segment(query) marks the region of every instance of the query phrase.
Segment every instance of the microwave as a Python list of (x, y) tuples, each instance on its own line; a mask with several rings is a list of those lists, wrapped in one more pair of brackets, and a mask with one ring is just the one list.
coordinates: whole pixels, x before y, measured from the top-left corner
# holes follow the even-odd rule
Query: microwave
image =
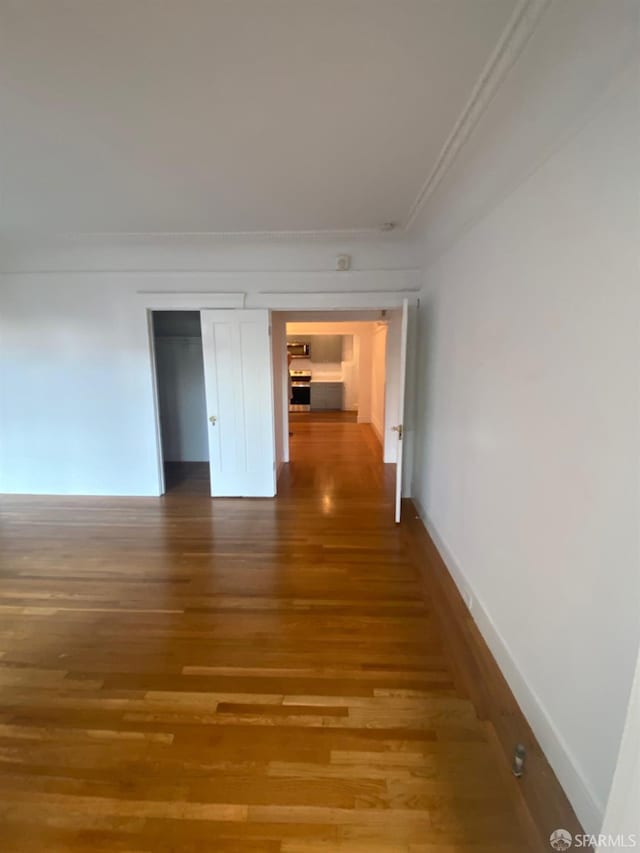
[(287, 342), (287, 352), (294, 358), (309, 358), (311, 354), (311, 348), (309, 343), (301, 342)]

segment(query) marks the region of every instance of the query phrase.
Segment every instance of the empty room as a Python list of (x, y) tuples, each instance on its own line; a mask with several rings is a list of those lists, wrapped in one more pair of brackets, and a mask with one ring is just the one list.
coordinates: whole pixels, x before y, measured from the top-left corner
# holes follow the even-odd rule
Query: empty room
[(5, 853), (226, 853), (529, 853), (640, 848), (640, 0), (0, 0), (0, 852)]

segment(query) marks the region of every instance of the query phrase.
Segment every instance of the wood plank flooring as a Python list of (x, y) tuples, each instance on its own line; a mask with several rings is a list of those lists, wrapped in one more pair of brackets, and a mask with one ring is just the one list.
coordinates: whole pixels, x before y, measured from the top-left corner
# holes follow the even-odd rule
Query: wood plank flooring
[(457, 684), (429, 598), (424, 597), (418, 569), (407, 547), (404, 528), (393, 524), (393, 469), (382, 464), (379, 444), (369, 426), (333, 419), (296, 418), (293, 423), (292, 461), (283, 473), (277, 500), (213, 500), (182, 487), (160, 499), (0, 497), (0, 849), (4, 851), (266, 851), (270, 853), (323, 853), (327, 851), (429, 853), (525, 853), (540, 850), (527, 813), (490, 726), (479, 719), (463, 687)]

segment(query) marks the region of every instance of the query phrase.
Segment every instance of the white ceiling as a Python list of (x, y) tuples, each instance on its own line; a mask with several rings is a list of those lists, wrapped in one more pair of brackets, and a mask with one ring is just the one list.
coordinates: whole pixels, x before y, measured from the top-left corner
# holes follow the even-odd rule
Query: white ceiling
[(0, 125), (2, 129), (0, 231), (5, 234), (28, 232), (184, 233), (371, 229), (388, 220), (403, 223), (510, 17), (517, 0), (0, 0)]

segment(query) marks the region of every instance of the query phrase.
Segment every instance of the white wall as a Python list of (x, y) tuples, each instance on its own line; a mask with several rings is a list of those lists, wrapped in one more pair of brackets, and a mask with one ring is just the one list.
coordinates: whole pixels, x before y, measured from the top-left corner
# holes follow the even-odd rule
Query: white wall
[[(637, 68), (626, 69), (629, 3), (571, 3), (552, 5), (523, 60), (530, 76), (510, 78), (491, 106), (493, 118), (506, 112), (518, 93), (515, 123), (553, 126), (545, 160), (514, 166), (518, 152), (509, 149), (502, 159), (512, 178), (518, 171), (521, 178), (496, 200), (493, 191), (501, 184), (500, 151), (493, 152), (494, 182), (483, 203), (472, 193), (466, 216), (450, 187), (443, 186), (423, 224), (424, 284), (419, 314), (418, 397), (413, 494), (480, 626), (587, 831), (598, 831), (616, 760), (639, 640), (640, 562), (638, 538), (640, 429), (638, 389), (640, 290), (638, 278), (638, 177), (640, 173)], [(449, 180), (474, 186), (473, 165), (485, 161), (471, 143)], [(446, 241), (437, 241), (429, 227), (441, 210)], [(517, 144), (518, 136), (506, 132), (494, 145)], [(558, 130), (559, 107), (573, 124)], [(546, 100), (538, 98), (542, 77), (548, 87)], [(478, 139), (486, 138), (490, 131), (482, 125)], [(603, 71), (603, 53), (611, 60)]]
[[(105, 272), (129, 274), (135, 272), (166, 271), (203, 274), (212, 271), (239, 275), (269, 271), (283, 275), (276, 276), (273, 284), (282, 286), (290, 280), (297, 281), (296, 290), (304, 290), (305, 273), (314, 272), (331, 280), (338, 254), (351, 254), (351, 269), (354, 274), (384, 273), (385, 288), (390, 287), (396, 271), (413, 272), (413, 266), (409, 239), (398, 231), (388, 234), (374, 235), (351, 233), (319, 233), (308, 237), (279, 235), (256, 236), (191, 234), (162, 234), (60, 235), (25, 237), (3, 235), (0, 241), (0, 271), (5, 272), (27, 273), (42, 272)], [(341, 274), (340, 281), (351, 284), (352, 275)], [(326, 285), (332, 290), (336, 289), (334, 283)]]
[[(193, 308), (230, 306), (229, 294), (248, 307), (306, 307), (316, 302), (332, 308), (348, 300), (372, 299), (385, 305), (388, 292), (415, 285), (415, 272), (385, 266), (398, 264), (399, 248), (352, 239), (351, 248), (359, 269), (341, 275), (332, 271), (337, 248), (346, 244), (323, 241), (272, 241), (267, 245), (245, 245), (238, 241), (197, 248), (167, 237), (150, 245), (95, 247), (89, 237), (87, 245), (40, 248), (3, 246), (0, 255), (0, 384), (0, 492), (58, 494), (156, 495), (159, 490), (159, 471), (147, 307)], [(181, 266), (201, 266), (197, 272), (176, 271)], [(136, 268), (143, 263), (155, 272), (142, 272)], [(129, 271), (106, 271), (130, 264)], [(337, 292), (337, 283), (344, 289), (345, 300)], [(182, 300), (180, 293), (195, 294)]]
[(133, 287), (86, 276), (48, 275), (5, 277), (2, 282), (2, 309), (0, 313), (0, 336), (3, 366), (0, 378), (0, 490), (7, 492), (66, 494), (158, 494), (158, 463), (156, 451), (156, 427), (151, 377), (149, 334), (146, 312), (135, 302)]
[(343, 404), (346, 411), (358, 412), (359, 391), (359, 348), (353, 334), (346, 334), (343, 338), (343, 356), (341, 364), (341, 368), (344, 384), (344, 399)]
[(354, 344), (357, 356), (358, 370), (357, 380), (358, 386), (358, 410), (357, 419), (358, 423), (371, 423), (371, 385), (372, 343), (372, 325), (368, 323), (361, 323), (359, 329), (354, 332)]
[(382, 445), (384, 440), (385, 424), (385, 373), (386, 347), (387, 329), (386, 325), (381, 324), (374, 327), (372, 338), (371, 392), (371, 424)]

